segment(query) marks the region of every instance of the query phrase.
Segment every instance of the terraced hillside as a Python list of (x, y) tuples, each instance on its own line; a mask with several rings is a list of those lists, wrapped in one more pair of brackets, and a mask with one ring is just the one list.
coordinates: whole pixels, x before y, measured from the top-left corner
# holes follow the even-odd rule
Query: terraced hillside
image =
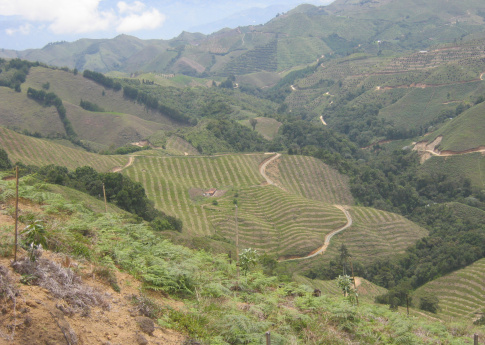
[(5, 127), (23, 129), (27, 129), (31, 132), (38, 132), (47, 135), (59, 133), (65, 134), (65, 130), (54, 107), (44, 107), (40, 106), (33, 100), (26, 98), (25, 94), (19, 93), (7, 87), (0, 87), (0, 97), (3, 101), (0, 104), (0, 125)]
[[(345, 225), (347, 221), (343, 212), (334, 206), (320, 202), (312, 201), (300, 196), (289, 194), (274, 186), (260, 186), (241, 189), (238, 192), (238, 217), (239, 243), (242, 248), (250, 247), (282, 257), (303, 256), (319, 248), (324, 242), (325, 235), (333, 230)], [(230, 205), (231, 197), (228, 203), (222, 203), (217, 207), (210, 207), (212, 212), (209, 217), (213, 226), (217, 232), (228, 239), (235, 240), (235, 211), (234, 206)]]
[(312, 200), (316, 200), (332, 204), (353, 205), (353, 199), (350, 191), (349, 180), (347, 176), (341, 174), (321, 161), (312, 157), (293, 155), (282, 155), (279, 159), (271, 163), (267, 168), (266, 172), (270, 178), (287, 191), (304, 197)]
[(49, 83), (49, 92), (53, 92), (58, 95), (61, 99), (75, 105), (79, 105), (81, 100), (88, 101), (96, 104), (105, 109), (106, 111), (132, 115), (148, 121), (154, 121), (162, 124), (167, 128), (173, 128), (174, 124), (169, 118), (163, 116), (159, 113), (148, 110), (142, 105), (138, 104), (123, 97), (123, 91), (115, 91), (107, 89), (100, 85), (88, 79), (84, 78), (81, 74), (75, 75), (70, 72), (41, 67), (35, 67), (30, 69), (26, 82), (21, 87), (26, 90), (30, 87), (40, 90), (45, 83)]
[(464, 318), (470, 320), (474, 320), (478, 317), (478, 313), (483, 312), (483, 308), (485, 304), (485, 259), (481, 259), (473, 264), (461, 270), (457, 271), (426, 284), (415, 292), (416, 298), (427, 293), (437, 296), (439, 300), (440, 311), (438, 313), (438, 317), (448, 320), (455, 318)]
[(409, 246), (414, 243), (419, 239), (427, 235), (428, 231), (399, 215), (371, 208), (359, 207), (351, 207), (350, 211), (353, 221), (353, 226), (333, 237), (330, 245), (324, 256), (328, 260), (338, 255), (338, 250), (342, 243), (346, 245), (354, 261), (364, 263), (369, 263), (381, 258), (392, 256), (403, 252)]
[(168, 139), (166, 145), (166, 151), (169, 153), (176, 155), (199, 155), (199, 153), (196, 148), (195, 148), (189, 143), (183, 139), (177, 136), (173, 136), (169, 138)]
[(49, 141), (41, 139), (25, 136), (4, 128), (0, 127), (0, 147), (4, 149), (8, 154), (10, 159), (13, 163), (20, 161), (27, 165), (35, 165), (42, 166), (52, 164), (65, 166), (70, 169), (74, 169), (81, 166), (90, 166), (101, 172), (108, 171), (118, 166), (123, 166), (128, 161), (128, 157), (118, 156), (107, 156), (95, 154), (72, 148)]
[(482, 189), (485, 188), (485, 155), (477, 152), (476, 153), (464, 154), (440, 157), (438, 156), (433, 156), (422, 165), (420, 169), (429, 173), (433, 173), (442, 169), (446, 171), (451, 176), (458, 178), (470, 178), (472, 186)]
[(181, 218), (184, 224), (184, 231), (193, 236), (212, 235), (215, 231), (208, 218), (208, 212), (204, 204), (215, 200), (203, 197), (203, 192), (215, 187), (219, 191), (216, 195), (216, 200), (226, 192), (234, 193), (233, 190), (237, 188), (244, 188), (262, 183), (263, 179), (258, 170), (259, 163), (263, 160), (264, 154), (240, 155), (227, 155), (215, 157), (137, 157), (133, 165), (123, 171), (133, 179), (142, 183), (149, 198), (155, 202), (155, 206), (167, 213)]
[(481, 147), (485, 147), (485, 101), (464, 112), (456, 118), (450, 121), (430, 137), (430, 141), (441, 135), (443, 138), (440, 143), (439, 148), (440, 151), (453, 151), (458, 152)]

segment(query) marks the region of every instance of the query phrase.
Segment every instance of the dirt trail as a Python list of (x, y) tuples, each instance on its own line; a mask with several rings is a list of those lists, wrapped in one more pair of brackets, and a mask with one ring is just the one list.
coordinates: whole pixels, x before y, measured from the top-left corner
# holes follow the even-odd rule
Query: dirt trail
[(279, 186), (275, 184), (275, 182), (270, 179), (266, 174), (266, 168), (268, 164), (281, 156), (281, 154), (280, 153), (276, 153), (275, 155), (264, 161), (261, 165), (259, 169), (260, 173), (265, 179), (268, 185), (274, 185), (279, 187)]
[(416, 143), (413, 149), (414, 151), (418, 151), (418, 153), (422, 155), (421, 158), (421, 163), (424, 163), (425, 161), (433, 156), (447, 157), (457, 155), (461, 155), (479, 152), (485, 153), (485, 146), (482, 146), (461, 151), (455, 151), (447, 150), (439, 151), (436, 147), (441, 143), (443, 136), (438, 136), (434, 141), (428, 144), (427, 141), (420, 142)]
[(320, 121), (321, 119), (322, 124), (326, 126), (328, 124), (324, 121), (323, 116), (320, 116)]
[[(353, 223), (352, 218), (350, 214), (343, 206), (339, 205), (333, 205), (340, 209), (345, 215), (347, 219), (347, 223), (343, 226), (331, 232), (325, 236), (323, 245), (315, 250), (309, 254), (307, 256), (280, 260), (278, 261), (284, 261), (299, 260), (311, 258), (317, 255), (324, 253), (328, 247), (333, 236), (350, 227)], [(266, 180), (268, 185), (274, 185), (280, 188), (282, 188), (273, 182), (266, 174), (266, 168), (268, 164), (277, 159), (282, 155), (280, 153), (276, 153), (275, 155), (266, 160), (261, 164), (259, 169), (261, 174)]]
[(120, 172), (125, 169), (132, 165), (133, 164), (135, 160), (135, 156), (129, 156), (129, 160), (128, 162), (125, 166), (121, 167), (116, 167), (111, 170), (111, 172)]
[(325, 236), (324, 243), (321, 247), (315, 250), (306, 256), (294, 258), (286, 259), (279, 260), (279, 262), (286, 261), (300, 260), (307, 259), (314, 257), (317, 255), (322, 254), (326, 251), (330, 243), (331, 238), (335, 235), (348, 228), (352, 226), (353, 221), (351, 216), (350, 214), (343, 206), (339, 205), (333, 205), (343, 211), (347, 219), (347, 223), (343, 226), (335, 230), (334, 230)]

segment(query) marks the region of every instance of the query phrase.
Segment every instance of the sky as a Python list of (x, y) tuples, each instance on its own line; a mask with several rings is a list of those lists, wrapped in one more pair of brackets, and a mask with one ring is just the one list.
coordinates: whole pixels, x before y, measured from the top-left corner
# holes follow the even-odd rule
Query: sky
[[(251, 24), (262, 24), (278, 13), (289, 10), (302, 3), (308, 3), (316, 5), (325, 5), (333, 1), (330, 0), (180, 0), (38, 0), (0, 0), (0, 49), (9, 49), (22, 50), (30, 48), (41, 48), (50, 42), (67, 41), (74, 41), (81, 38), (112, 38), (120, 34), (127, 34), (142, 38), (168, 39), (178, 36), (182, 31), (212, 33), (217, 25), (224, 25), (220, 29), (233, 22), (233, 27)], [(260, 12), (258, 16), (254, 15), (252, 20), (241, 15), (249, 9), (253, 13)], [(240, 21), (237, 17), (241, 14)]]

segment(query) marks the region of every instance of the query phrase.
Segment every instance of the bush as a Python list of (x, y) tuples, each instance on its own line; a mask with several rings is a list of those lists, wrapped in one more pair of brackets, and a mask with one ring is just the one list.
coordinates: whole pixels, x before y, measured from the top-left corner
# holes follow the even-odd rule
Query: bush
[(438, 297), (429, 295), (425, 295), (427, 296), (422, 296), (420, 299), (419, 307), (421, 310), (428, 311), (432, 313), (437, 313), (439, 310), (439, 301)]

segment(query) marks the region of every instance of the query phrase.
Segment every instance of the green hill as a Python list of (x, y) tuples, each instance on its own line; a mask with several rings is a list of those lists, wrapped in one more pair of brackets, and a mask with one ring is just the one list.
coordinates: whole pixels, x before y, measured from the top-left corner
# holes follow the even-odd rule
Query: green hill
[(482, 312), (485, 304), (485, 259), (482, 259), (463, 269), (437, 279), (429, 283), (418, 289), (415, 293), (417, 298), (425, 294), (431, 294), (438, 297), (440, 309), (437, 316), (444, 320), (461, 319), (473, 320), (477, 319)]
[(347, 176), (343, 175), (320, 160), (310, 157), (294, 155), (284, 155), (267, 168), (267, 172), (268, 176), (287, 191), (306, 198), (332, 204), (353, 205), (353, 199), (350, 191), (349, 180)]
[(481, 147), (485, 147), (485, 103), (481, 103), (464, 112), (460, 115), (447, 123), (433, 134), (429, 141), (433, 141), (436, 137), (441, 136), (443, 137), (438, 147), (439, 151), (453, 151), (457, 152), (464, 151)]
[(435, 172), (440, 170), (445, 171), (451, 176), (456, 178), (460, 178), (462, 177), (470, 179), (473, 186), (480, 189), (485, 188), (485, 156), (481, 153), (469, 153), (471, 154), (466, 154), (443, 157), (433, 156), (424, 163), (420, 168), (420, 169), (430, 173)]
[(118, 156), (107, 156), (95, 154), (61, 145), (49, 140), (40, 139), (22, 135), (10, 130), (0, 127), (0, 147), (6, 151), (9, 157), (12, 162), (21, 162), (27, 165), (35, 165), (42, 166), (52, 164), (65, 166), (70, 169), (74, 169), (81, 166), (90, 166), (99, 171), (105, 172), (117, 167), (125, 165), (128, 161), (128, 157)]
[(338, 255), (338, 250), (342, 244), (346, 245), (354, 261), (367, 264), (384, 257), (392, 257), (404, 252), (406, 248), (428, 234), (427, 230), (399, 215), (370, 208), (358, 207), (353, 207), (349, 210), (353, 220), (353, 226), (332, 238), (332, 242), (324, 256), (328, 261)]

